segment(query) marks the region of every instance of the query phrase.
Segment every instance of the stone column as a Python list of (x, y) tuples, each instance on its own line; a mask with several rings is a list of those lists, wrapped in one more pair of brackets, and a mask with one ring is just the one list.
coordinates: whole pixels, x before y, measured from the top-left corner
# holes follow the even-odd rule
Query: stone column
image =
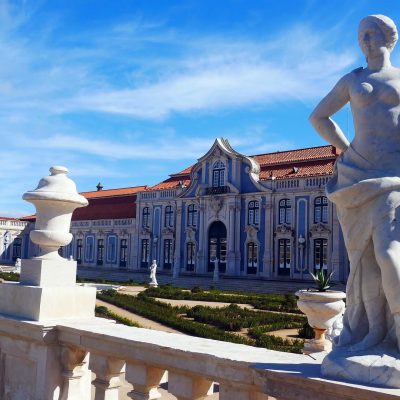
[(263, 227), (265, 232), (264, 253), (263, 259), (262, 259), (264, 270), (262, 275), (266, 277), (272, 277), (272, 266), (273, 244), (273, 212), (272, 199), (267, 197), (266, 199), (266, 203), (264, 204), (265, 226)]
[(175, 251), (174, 256), (173, 277), (175, 278), (179, 276), (181, 269), (182, 265), (181, 254), (181, 234), (182, 212), (182, 203), (180, 200), (176, 205), (176, 211), (175, 209), (176, 214), (175, 237)]
[(244, 227), (242, 226), (241, 221), (241, 199), (240, 197), (236, 199), (235, 218), (235, 256), (236, 270), (240, 275), (240, 268), (242, 252), (244, 252), (243, 245), (241, 242), (241, 232)]
[(228, 235), (227, 240), (228, 245), (227, 260), (227, 275), (236, 275), (235, 266), (235, 233), (236, 229), (235, 224), (235, 213), (236, 207), (235, 203), (228, 203), (228, 224), (227, 231)]
[(208, 262), (206, 253), (206, 249), (208, 237), (207, 236), (207, 232), (205, 228), (205, 216), (206, 208), (204, 199), (200, 199), (199, 214), (199, 246), (197, 260), (197, 268), (196, 268), (199, 273), (203, 273), (207, 271), (207, 264)]

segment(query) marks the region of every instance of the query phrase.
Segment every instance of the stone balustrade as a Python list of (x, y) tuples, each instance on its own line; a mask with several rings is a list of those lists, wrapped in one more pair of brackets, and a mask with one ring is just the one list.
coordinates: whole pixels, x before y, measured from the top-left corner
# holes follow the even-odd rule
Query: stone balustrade
[(330, 381), (320, 378), (320, 361), (309, 356), (277, 352), (257, 348), (182, 335), (116, 325), (111, 322), (96, 318), (85, 320), (73, 320), (56, 326), (53, 331), (54, 337), (63, 350), (63, 399), (90, 399), (84, 396), (90, 376), (90, 370), (96, 374), (96, 378), (93, 382), (95, 389), (95, 400), (119, 400), (119, 388), (122, 384), (121, 376), (125, 376), (126, 381), (133, 385), (133, 390), (128, 394), (129, 398), (136, 400), (150, 400), (160, 398), (159, 385), (166, 371), (168, 372), (168, 391), (179, 400), (194, 400), (207, 399), (213, 392), (213, 382), (219, 383), (219, 400), (270, 400), (274, 398), (285, 400), (344, 400), (380, 400), (399, 399), (400, 390), (390, 389), (380, 389)]

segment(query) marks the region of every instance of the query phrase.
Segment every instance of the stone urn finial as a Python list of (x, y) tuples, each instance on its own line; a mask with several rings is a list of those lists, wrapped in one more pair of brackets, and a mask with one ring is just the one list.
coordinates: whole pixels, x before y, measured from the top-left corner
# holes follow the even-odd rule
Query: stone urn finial
[(71, 242), (73, 234), (69, 233), (72, 214), (76, 208), (87, 206), (88, 202), (85, 197), (78, 194), (75, 183), (67, 177), (68, 169), (62, 166), (52, 166), (50, 170), (51, 175), (41, 179), (36, 189), (25, 193), (23, 199), (34, 204), (36, 208), (36, 217), (35, 230), (31, 231), (30, 235), (30, 239), (41, 248), (39, 258), (46, 259), (52, 259), (60, 257), (58, 254), (59, 247), (67, 245)]

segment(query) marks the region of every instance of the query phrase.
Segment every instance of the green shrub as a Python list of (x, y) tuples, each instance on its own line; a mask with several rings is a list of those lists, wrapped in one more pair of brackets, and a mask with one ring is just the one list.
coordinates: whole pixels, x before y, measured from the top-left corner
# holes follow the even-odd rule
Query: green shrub
[(191, 290), (191, 293), (201, 293), (203, 292), (202, 288), (198, 286), (194, 286)]
[(18, 273), (10, 272), (0, 272), (0, 278), (6, 280), (6, 281), (19, 282), (20, 276)]
[(108, 308), (104, 306), (96, 306), (95, 309), (95, 316), (114, 320), (119, 323), (129, 326), (134, 327), (142, 327), (137, 323), (127, 318), (121, 316), (108, 310)]
[(305, 322), (302, 327), (298, 330), (298, 333), (299, 337), (306, 339), (313, 339), (315, 335), (313, 328), (307, 323), (309, 322)]

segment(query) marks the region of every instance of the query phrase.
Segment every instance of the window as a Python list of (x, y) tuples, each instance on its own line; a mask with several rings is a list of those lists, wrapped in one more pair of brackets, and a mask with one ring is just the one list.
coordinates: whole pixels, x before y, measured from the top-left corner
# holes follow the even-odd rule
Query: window
[(192, 242), (188, 242), (186, 246), (187, 253), (187, 257), (186, 270), (189, 271), (194, 271), (195, 267), (195, 244)]
[(314, 242), (314, 271), (324, 269), (322, 270), (327, 270), (327, 260), (328, 240), (326, 239), (315, 239)]
[(328, 223), (328, 201), (327, 197), (323, 196), (320, 196), (314, 199), (314, 223)]
[(143, 268), (147, 268), (149, 263), (150, 254), (149, 253), (150, 248), (149, 239), (142, 239), (141, 244), (141, 267)]
[(257, 273), (258, 259), (258, 246), (255, 242), (251, 242), (247, 244), (247, 274), (255, 274)]
[(218, 161), (214, 164), (213, 169), (213, 182), (212, 186), (215, 187), (220, 187), (225, 186), (225, 166), (223, 162), (219, 161)]
[(82, 262), (82, 251), (83, 243), (82, 239), (77, 239), (76, 244), (76, 256), (77, 264), (81, 264)]
[(196, 227), (197, 223), (197, 209), (195, 204), (191, 204), (188, 206), (187, 215), (187, 226), (189, 226)]
[(291, 224), (292, 216), (291, 204), (291, 200), (289, 199), (283, 199), (279, 201), (279, 224)]
[(144, 207), (142, 211), (142, 226), (145, 227), (149, 227), (150, 214), (149, 207)]
[(121, 239), (120, 242), (120, 260), (119, 265), (122, 267), (126, 267), (127, 263), (127, 239)]
[(14, 262), (17, 258), (21, 258), (21, 253), (22, 239), (18, 237), (14, 239), (13, 246), (13, 254), (12, 258)]
[(164, 264), (163, 268), (168, 270), (171, 269), (172, 265), (173, 250), (173, 246), (172, 239), (165, 239), (164, 242)]
[(165, 209), (165, 213), (164, 226), (167, 227), (172, 227), (173, 225), (173, 214), (172, 206), (167, 206)]
[(279, 261), (279, 265), (278, 274), (283, 275), (289, 275), (290, 273), (291, 261), (291, 246), (290, 239), (279, 239), (279, 256), (278, 254)]
[(259, 223), (259, 202), (257, 201), (250, 201), (248, 204), (248, 224), (251, 225), (258, 225)]
[(104, 253), (104, 239), (98, 239), (97, 244), (97, 265), (103, 265)]

